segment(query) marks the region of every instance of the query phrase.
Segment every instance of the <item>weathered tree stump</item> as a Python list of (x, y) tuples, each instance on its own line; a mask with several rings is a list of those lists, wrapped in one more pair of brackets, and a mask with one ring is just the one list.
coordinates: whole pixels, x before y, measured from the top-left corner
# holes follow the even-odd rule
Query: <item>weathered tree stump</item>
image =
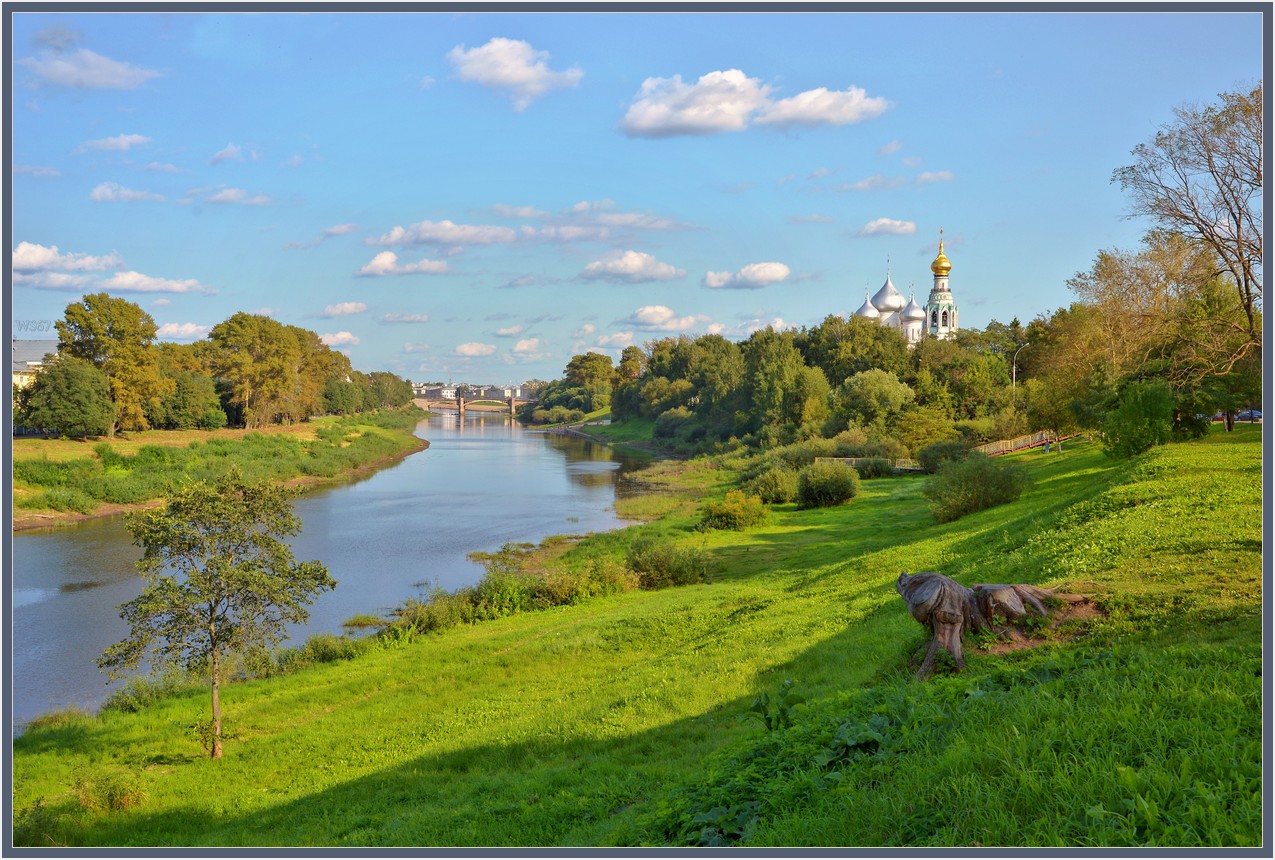
[(897, 580), (896, 589), (908, 604), (910, 615), (934, 632), (917, 677), (923, 679), (933, 674), (934, 662), (940, 648), (949, 651), (959, 669), (965, 668), (961, 640), (964, 631), (976, 632), (991, 626), (993, 619), (999, 617), (1011, 622), (1030, 614), (1045, 618), (1050, 616), (1046, 601), (1057, 598), (1070, 599), (1072, 595), (1056, 595), (1053, 591), (1028, 585), (981, 584), (968, 588), (937, 572), (924, 572), (911, 575), (903, 572)]

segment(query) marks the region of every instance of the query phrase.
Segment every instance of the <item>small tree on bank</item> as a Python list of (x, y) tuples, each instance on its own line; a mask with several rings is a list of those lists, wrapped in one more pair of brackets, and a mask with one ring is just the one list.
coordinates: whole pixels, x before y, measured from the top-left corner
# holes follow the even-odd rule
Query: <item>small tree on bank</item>
[(226, 656), (277, 643), (285, 636), (285, 625), (304, 622), (309, 614), (306, 608), (320, 592), (336, 586), (324, 565), (316, 561), (295, 563), (291, 550), (280, 538), (297, 535), (302, 525), (289, 504), (290, 492), (282, 488), (245, 482), (236, 469), (212, 484), (200, 482), (176, 490), (164, 508), (128, 515), (125, 525), (145, 554), (136, 565), (148, 584), (137, 598), (121, 606), (121, 616), (130, 626), (129, 638), (106, 649), (98, 663), (113, 679), (138, 666), (143, 656), (151, 654), (153, 669), (177, 664), (189, 670), (208, 670), (211, 688), (211, 716), (208, 745), (212, 759), (222, 756), (220, 682)]

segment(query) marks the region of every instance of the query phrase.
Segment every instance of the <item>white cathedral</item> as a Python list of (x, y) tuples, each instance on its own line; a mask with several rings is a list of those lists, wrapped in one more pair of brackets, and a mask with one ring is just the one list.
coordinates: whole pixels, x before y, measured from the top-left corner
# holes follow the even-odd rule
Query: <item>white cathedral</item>
[(865, 303), (855, 312), (855, 316), (877, 321), (881, 325), (894, 328), (902, 334), (911, 348), (927, 333), (946, 340), (958, 329), (957, 308), (947, 280), (952, 266), (944, 252), (944, 244), (941, 230), (938, 255), (930, 266), (933, 273), (933, 284), (925, 308), (917, 305), (914, 294), (908, 301), (892, 284), (888, 268), (886, 283), (869, 299), (865, 293)]

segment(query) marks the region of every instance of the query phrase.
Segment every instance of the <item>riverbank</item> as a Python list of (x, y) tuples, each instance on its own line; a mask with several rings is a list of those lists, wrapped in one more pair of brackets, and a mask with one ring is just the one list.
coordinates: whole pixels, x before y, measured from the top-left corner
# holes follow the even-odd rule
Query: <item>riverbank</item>
[(429, 414), (417, 407), (358, 416), (317, 418), (301, 424), (252, 430), (180, 431), (149, 431), (87, 441), (26, 438), (13, 440), (14, 496), (12, 531), (21, 532), (52, 528), (159, 506), (166, 483), (191, 477), (214, 478), (231, 462), (279, 485), (308, 489), (321, 488), (364, 477), (429, 447), (429, 442), (414, 435), (412, 428)]
[[(138, 714), (71, 715), (34, 726), (14, 742), (15, 834), (25, 845), (522, 846), (793, 846), (884, 845), (1253, 846), (1261, 840), (1261, 434), (1214, 434), (1202, 441), (1164, 446), (1126, 463), (1107, 460), (1092, 443), (1014, 455), (1034, 480), (1022, 499), (945, 524), (935, 523), (922, 494), (925, 477), (866, 478), (859, 499), (839, 508), (807, 510), (775, 504), (766, 523), (742, 532), (698, 531), (699, 511), (681, 507), (647, 526), (572, 542), (562, 564), (621, 557), (641, 534), (699, 549), (711, 562), (708, 582), (654, 591), (633, 591), (377, 643), (353, 661), (336, 653), (293, 675), (228, 686), (222, 696), (234, 733), (223, 760), (210, 763), (177, 727), (206, 718), (207, 698), (202, 692), (160, 701)], [(892, 588), (900, 570), (940, 570), (963, 582), (1022, 582), (1088, 594), (1103, 614), (1040, 635), (1039, 647), (1002, 655), (991, 641), (967, 640), (967, 671), (917, 683), (907, 663), (926, 636)], [(728, 463), (678, 463), (678, 484), (719, 492), (735, 478)]]

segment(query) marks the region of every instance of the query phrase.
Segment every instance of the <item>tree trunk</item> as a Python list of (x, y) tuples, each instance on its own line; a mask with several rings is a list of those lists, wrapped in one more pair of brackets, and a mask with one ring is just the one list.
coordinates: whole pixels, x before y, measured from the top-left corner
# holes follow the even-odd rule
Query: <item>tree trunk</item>
[(220, 657), (218, 649), (214, 648), (212, 652), (212, 665), (211, 698), (212, 722), (209, 742), (211, 758), (218, 759), (222, 757), (221, 723), (221, 711), (219, 695)]

